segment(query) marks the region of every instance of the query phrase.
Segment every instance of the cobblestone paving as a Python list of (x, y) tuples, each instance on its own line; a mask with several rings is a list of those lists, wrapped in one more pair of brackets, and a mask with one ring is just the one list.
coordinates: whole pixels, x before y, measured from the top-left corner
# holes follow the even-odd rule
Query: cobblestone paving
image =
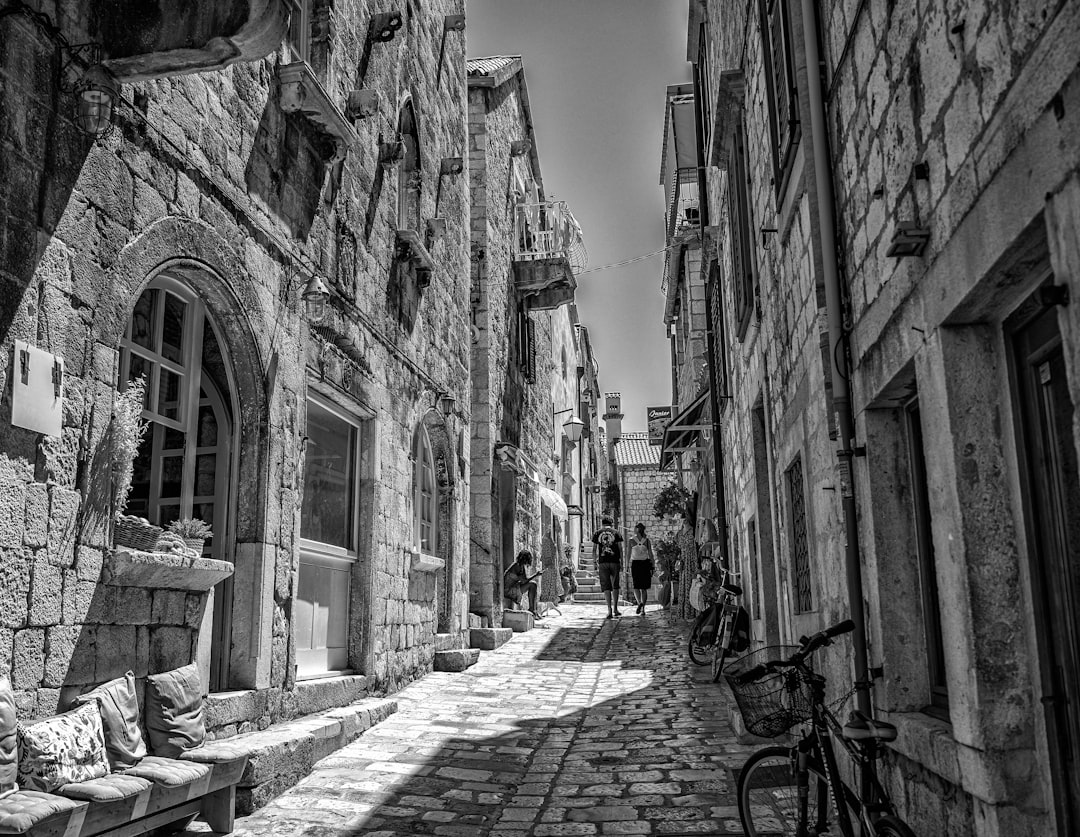
[(496, 650), (482, 653), (478, 663), (463, 673), (432, 673), (399, 692), (399, 711), (351, 744), (320, 762), (308, 778), (250, 817), (238, 820), (235, 835), (309, 835), (387, 837), (427, 834), (455, 837), (548, 837), (552, 835), (652, 835), (741, 834), (734, 795), (734, 774), (754, 747), (738, 745), (728, 724), (728, 690), (709, 681), (708, 670), (690, 665), (685, 648), (686, 627), (674, 624), (667, 614), (651, 607), (647, 615), (606, 620), (601, 606), (572, 605)]

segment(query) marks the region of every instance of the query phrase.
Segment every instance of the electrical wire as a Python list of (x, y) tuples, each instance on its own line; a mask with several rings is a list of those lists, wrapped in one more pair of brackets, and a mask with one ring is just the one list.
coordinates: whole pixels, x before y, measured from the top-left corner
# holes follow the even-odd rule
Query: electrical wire
[(674, 243), (654, 252), (622, 261), (587, 269), (574, 274), (577, 276), (628, 265), (655, 257), (681, 245)]

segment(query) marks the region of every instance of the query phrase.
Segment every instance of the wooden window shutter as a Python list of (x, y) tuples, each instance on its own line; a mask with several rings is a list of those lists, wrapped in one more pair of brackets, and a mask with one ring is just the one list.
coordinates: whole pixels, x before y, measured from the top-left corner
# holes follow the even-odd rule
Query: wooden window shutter
[(526, 335), (526, 367), (525, 374), (529, 383), (535, 383), (537, 378), (536, 338), (535, 331), (535, 321), (525, 313)]
[(736, 123), (733, 135), (731, 162), (728, 170), (729, 188), (729, 215), (732, 233), (732, 257), (736, 328), (736, 335), (741, 341), (749, 324), (754, 307), (754, 274), (752, 244), (753, 239), (748, 202), (748, 182), (744, 124), (741, 119)]

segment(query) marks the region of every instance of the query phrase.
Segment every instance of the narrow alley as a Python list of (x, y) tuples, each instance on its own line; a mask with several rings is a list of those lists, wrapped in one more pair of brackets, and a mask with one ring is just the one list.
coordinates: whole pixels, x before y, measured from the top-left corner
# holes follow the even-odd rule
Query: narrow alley
[[(452, 837), (517, 837), (555, 835), (741, 834), (734, 793), (736, 772), (754, 746), (737, 745), (728, 720), (728, 688), (710, 683), (707, 669), (691, 665), (686, 654), (686, 627), (652, 604), (645, 615), (606, 621), (602, 605), (573, 604), (497, 650), (483, 653), (478, 663), (462, 673), (432, 672), (397, 693), (399, 711), (351, 744), (320, 762), (307, 778), (250, 817), (237, 819), (234, 835), (365, 835), (369, 837), (428, 834)], [(188, 835), (208, 833), (200, 822)]]

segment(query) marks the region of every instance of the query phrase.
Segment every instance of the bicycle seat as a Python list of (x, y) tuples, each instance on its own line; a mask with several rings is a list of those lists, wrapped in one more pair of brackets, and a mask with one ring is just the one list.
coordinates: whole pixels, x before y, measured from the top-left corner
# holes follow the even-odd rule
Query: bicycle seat
[(738, 585), (726, 582), (721, 585), (723, 589), (734, 596), (738, 596), (742, 594), (742, 588)]
[(842, 733), (845, 739), (857, 741), (873, 739), (881, 741), (894, 741), (897, 737), (897, 728), (893, 725), (886, 722), (870, 718), (857, 710), (851, 713), (847, 723), (843, 726)]

